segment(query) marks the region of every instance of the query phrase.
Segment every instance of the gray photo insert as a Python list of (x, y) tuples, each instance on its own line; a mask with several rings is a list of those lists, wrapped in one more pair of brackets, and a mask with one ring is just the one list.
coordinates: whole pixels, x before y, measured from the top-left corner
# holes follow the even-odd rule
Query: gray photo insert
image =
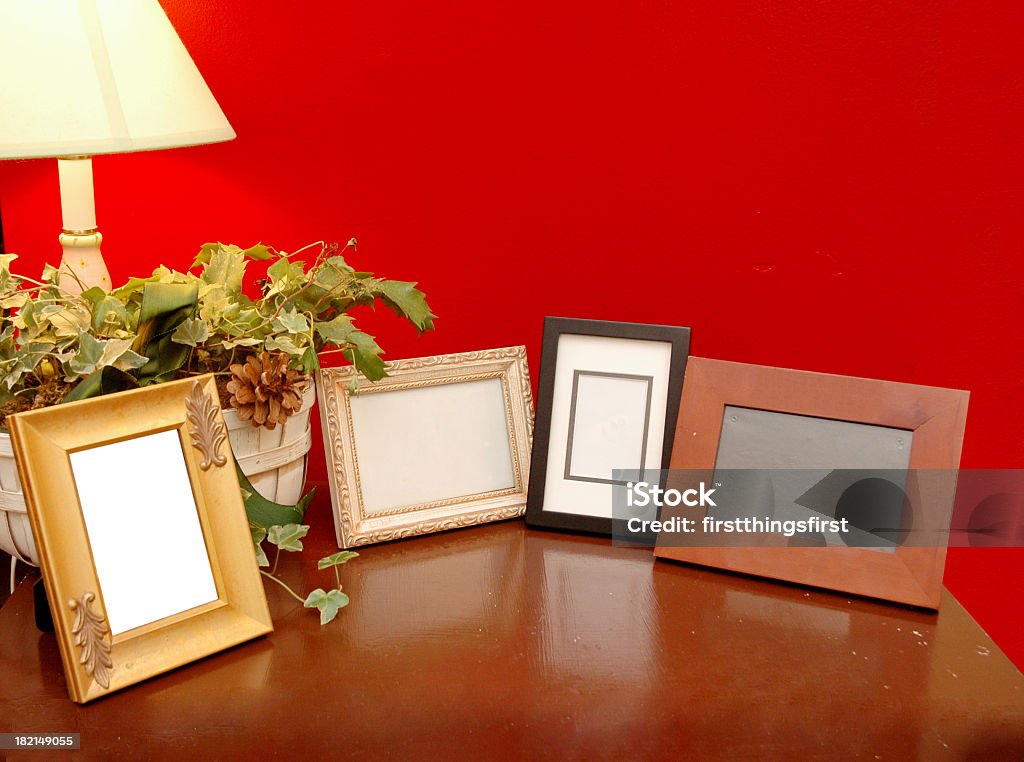
[[(720, 490), (719, 495), (730, 497), (708, 513), (718, 518), (769, 517), (784, 520), (804, 520), (814, 515), (838, 519), (839, 499), (845, 494), (855, 498), (857, 484), (884, 479), (902, 495), (905, 489), (913, 440), (913, 431), (884, 426), (733, 406), (725, 406), (714, 477), (716, 483), (725, 482), (726, 490)], [(896, 544), (868, 532), (855, 529), (845, 536), (825, 534), (821, 539), (825, 545), (855, 545), (877, 550), (892, 550)], [(881, 522), (896, 529), (910, 517), (899, 514)], [(878, 503), (885, 496), (871, 493), (862, 498)], [(902, 509), (902, 503), (895, 503), (894, 509)], [(850, 520), (856, 528), (860, 523)]]
[(564, 479), (613, 485), (623, 483), (610, 478), (614, 469), (644, 470), (649, 432), (654, 376), (580, 370), (574, 371), (569, 418)]

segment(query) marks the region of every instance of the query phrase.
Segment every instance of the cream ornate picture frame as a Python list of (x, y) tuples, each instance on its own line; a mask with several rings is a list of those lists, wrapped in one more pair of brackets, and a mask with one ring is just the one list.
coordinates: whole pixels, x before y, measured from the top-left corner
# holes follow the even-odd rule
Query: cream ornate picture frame
[(82, 704), (273, 630), (212, 374), (10, 416), (8, 420), (70, 696)]
[(395, 361), (388, 365), (388, 377), (371, 384), (364, 381), (354, 388), (357, 376), (353, 367), (323, 368), (317, 378), (329, 479), (339, 547), (346, 548), (521, 516), (526, 506), (533, 424), (532, 395), (524, 346)]

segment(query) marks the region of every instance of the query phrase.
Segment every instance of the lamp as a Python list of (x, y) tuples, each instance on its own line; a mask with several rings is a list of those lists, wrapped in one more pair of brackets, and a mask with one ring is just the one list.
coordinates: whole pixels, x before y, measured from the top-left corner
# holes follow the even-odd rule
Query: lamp
[(95, 285), (110, 289), (110, 278), (100, 251), (101, 236), (96, 227), (91, 156), (99, 154), (130, 152), (211, 143), (233, 139), (235, 134), (157, 0), (0, 0), (0, 158), (57, 157), (63, 217), (61, 287), (74, 292)]

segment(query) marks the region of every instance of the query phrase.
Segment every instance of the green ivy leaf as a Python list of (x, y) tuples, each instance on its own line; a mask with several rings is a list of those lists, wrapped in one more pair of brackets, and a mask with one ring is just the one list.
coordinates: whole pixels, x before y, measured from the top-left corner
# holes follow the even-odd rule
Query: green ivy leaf
[(350, 560), (359, 556), (358, 552), (348, 551), (341, 551), (323, 558), (318, 561), (318, 570), (323, 570), (335, 566), (347, 563)]
[(201, 276), (202, 281), (211, 285), (222, 285), (227, 292), (237, 293), (241, 291), (242, 281), (245, 265), (244, 254), (240, 248), (232, 245), (219, 247), (211, 253), (209, 262), (204, 266)]
[(220, 244), (216, 250), (210, 252), (210, 261), (203, 266), (203, 271), (200, 275), (200, 280), (212, 286), (222, 286), (224, 290), (236, 294), (242, 292), (242, 277), (246, 269), (246, 256), (240, 248), (231, 244), (226, 245)]
[(19, 328), (43, 329), (55, 316), (68, 313), (69, 309), (66, 305), (54, 303), (53, 299), (38, 296), (34, 301), (29, 302), (17, 315), (15, 325)]
[(151, 276), (146, 278), (135, 277), (131, 277), (125, 285), (113, 291), (111, 295), (125, 303), (136, 293), (142, 292), (146, 284), (160, 282), (164, 276), (166, 269), (162, 267), (156, 268)]
[(263, 316), (253, 306), (240, 307), (239, 311), (233, 320), (237, 330), (244, 332), (254, 330), (264, 322)]
[(148, 363), (148, 359), (130, 350), (128, 350), (117, 357), (117, 359), (110, 365), (119, 370), (125, 371), (138, 369), (144, 366)]
[(309, 323), (304, 315), (294, 310), (284, 312), (274, 319), (273, 324), (278, 330), (282, 330), (292, 334), (306, 334), (309, 330)]
[(209, 327), (205, 321), (193, 318), (188, 318), (177, 327), (171, 336), (171, 340), (176, 343), (195, 347), (207, 340), (209, 337)]
[(97, 286), (94, 286), (80, 293), (80, 296), (91, 304), (94, 305), (100, 301), (107, 297), (107, 293), (101, 288)]
[(44, 266), (41, 278), (43, 282), (51, 284), (57, 284), (60, 277), (60, 272), (58, 268), (46, 263)]
[(319, 359), (314, 348), (315, 347), (309, 346), (305, 350), (299, 359), (299, 363), (304, 374), (309, 375), (315, 374), (320, 368)]
[(320, 609), (320, 620), (322, 626), (330, 622), (336, 617), (339, 610), (349, 604), (350, 600), (346, 594), (338, 590), (332, 590), (327, 592), (319, 588), (310, 593), (304, 603), (304, 607)]
[(353, 268), (349, 266), (342, 256), (331, 256), (317, 270), (312, 281), (328, 291), (335, 291), (352, 280), (355, 272)]
[(269, 566), (269, 561), (261, 544), (267, 537), (267, 533), (266, 529), (259, 527), (249, 527), (254, 545), (258, 566), (262, 567)]
[(129, 370), (139, 368), (147, 364), (148, 360), (130, 349), (133, 342), (132, 338), (120, 339), (98, 340), (83, 331), (79, 341), (79, 351), (68, 362), (68, 369), (76, 376), (86, 376), (98, 369), (109, 366), (113, 366), (120, 370)]
[(267, 533), (267, 540), (280, 549), (291, 552), (298, 552), (303, 550), (303, 546), (301, 540), (309, 531), (309, 525), (290, 524), (282, 526), (274, 526), (270, 527)]
[(382, 350), (372, 336), (361, 331), (352, 330), (347, 338), (348, 342), (352, 344), (351, 348), (344, 350), (343, 354), (369, 381), (378, 381), (386, 376), (386, 365), (380, 357)]
[(209, 325), (218, 326), (230, 310), (239, 308), (235, 294), (229, 294), (222, 285), (204, 287), (199, 296), (199, 318)]
[(0, 308), (5, 309), (19, 309), (25, 305), (29, 299), (29, 292), (22, 290), (5, 295), (0, 301)]
[(271, 252), (269, 247), (261, 243), (259, 243), (244, 250), (243, 253), (248, 258), (259, 261), (265, 261), (273, 258), (273, 254)]
[(299, 357), (305, 352), (304, 348), (298, 346), (290, 336), (273, 336), (266, 340), (265, 348), (269, 351), (281, 351), (293, 357)]
[(14, 327), (7, 323), (0, 334), (0, 356), (9, 359), (12, 354), (17, 350), (17, 346), (14, 340)]
[(263, 344), (263, 340), (252, 337), (242, 337), (235, 339), (225, 339), (222, 343), (223, 348), (226, 350), (239, 346), (246, 347), (257, 346)]
[(277, 283), (287, 278), (292, 272), (291, 264), (285, 255), (281, 255), (273, 264), (268, 267), (267, 272), (267, 276), (271, 283)]
[(285, 255), (281, 255), (278, 260), (267, 268), (267, 275), (272, 286), (266, 294), (271, 295), (283, 292), (292, 283), (304, 283), (306, 279), (303, 261), (291, 262)]
[[(91, 314), (91, 326), (94, 331), (102, 333), (109, 334), (119, 327), (125, 327), (128, 323), (128, 314), (120, 300), (105, 294), (94, 302)], [(100, 289), (89, 289), (91, 291)]]
[(131, 350), (133, 338), (125, 339), (111, 339), (103, 341), (103, 351), (97, 367), (103, 367), (111, 365), (121, 370), (127, 370), (139, 368), (147, 364), (149, 360)]
[(341, 345), (347, 341), (349, 336), (354, 329), (353, 320), (349, 315), (341, 315), (327, 322), (314, 322), (314, 331), (321, 337), (326, 344)]
[(222, 245), (219, 243), (207, 243), (202, 245), (190, 268), (191, 269), (196, 267), (201, 264), (205, 264), (209, 263), (214, 252), (220, 249)]
[(14, 355), (17, 357), (19, 365), (27, 371), (33, 370), (43, 358), (54, 350), (55, 344), (51, 341), (31, 341), (18, 348), (12, 347)]
[(68, 367), (75, 375), (87, 375), (96, 369), (104, 350), (103, 342), (84, 332), (80, 334), (79, 350), (70, 360)]
[(378, 292), (385, 304), (399, 316), (408, 319), (421, 333), (434, 327), (433, 320), (434, 316), (430, 309), (423, 292), (415, 288), (417, 283), (387, 280), (377, 281)]
[(304, 607), (309, 608), (317, 607), (319, 608), (326, 599), (327, 593), (321, 588), (317, 588), (309, 593), (304, 603)]
[(47, 315), (45, 319), (52, 329), (55, 336), (64, 340), (65, 348), (76, 341), (80, 332), (89, 330), (91, 317), (89, 312), (81, 308), (70, 307)]
[(267, 529), (276, 525), (298, 524), (302, 522), (307, 507), (314, 497), (316, 490), (312, 490), (300, 499), (296, 505), (284, 505), (269, 500), (256, 491), (247, 477), (235, 461), (236, 472), (245, 505), (247, 515), (250, 525)]
[(8, 362), (3, 369), (2, 377), (4, 386), (8, 389), (12, 389), (22, 376), (34, 370), (44, 358), (54, 350), (55, 345), (51, 342), (30, 342), (19, 348), (15, 348), (13, 343), (5, 340), (3, 344), (10, 347), (10, 356), (5, 358)]

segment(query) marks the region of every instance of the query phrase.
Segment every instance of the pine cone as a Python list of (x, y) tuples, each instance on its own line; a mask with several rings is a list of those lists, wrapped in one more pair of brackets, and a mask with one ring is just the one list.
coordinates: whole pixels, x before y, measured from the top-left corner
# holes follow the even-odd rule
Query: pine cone
[(299, 410), (302, 404), (302, 396), (309, 379), (299, 372), (288, 368), (289, 358), (285, 353), (270, 353), (265, 351), (258, 355), (250, 355), (243, 364), (230, 365), (231, 378), (226, 387), (231, 396), (230, 403), (242, 420), (251, 420), (253, 424), (273, 430), (278, 423), (284, 424), (287, 418)]

